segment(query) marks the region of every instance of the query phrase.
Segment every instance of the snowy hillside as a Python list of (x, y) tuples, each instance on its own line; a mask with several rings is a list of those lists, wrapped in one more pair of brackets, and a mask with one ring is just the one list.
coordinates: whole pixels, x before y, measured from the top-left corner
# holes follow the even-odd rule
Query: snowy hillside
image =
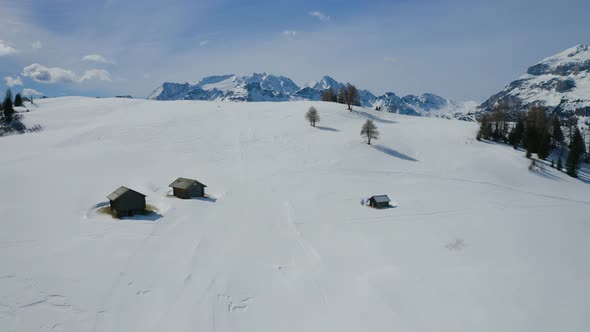
[[(528, 172), (528, 160), (510, 147), (475, 141), (475, 123), (398, 115), (364, 109), (348, 112), (341, 104), (316, 102), (252, 103), (110, 99), (68, 97), (38, 100), (39, 107), (28, 113), (24, 121), (45, 127), (38, 133), (0, 138), (0, 226), (0, 331), (122, 331), (250, 331), (254, 332), (352, 331), (487, 331), (492, 332), (587, 331), (590, 321), (590, 260), (589, 185), (548, 168), (545, 172)], [(158, 214), (119, 221), (96, 211), (108, 204), (106, 196), (123, 184), (144, 194)], [(208, 199), (183, 200), (170, 197), (168, 184), (179, 176), (195, 178), (207, 185)], [(363, 143), (358, 133), (365, 119), (373, 119), (382, 135), (371, 147)], [(360, 204), (362, 198), (386, 193), (397, 203), (395, 208), (376, 210)], [(309, 127), (303, 116), (310, 105), (317, 106), (322, 120), (317, 128)], [(208, 82), (221, 91), (227, 79)]]
[[(194, 85), (168, 82), (157, 88), (149, 95), (148, 100), (191, 100), (214, 101), (287, 101), (299, 100), (320, 101), (322, 94), (332, 88), (336, 93), (347, 84), (339, 82), (328, 76), (324, 76), (320, 80), (307, 83), (301, 89), (290, 79), (283, 76), (276, 76), (266, 73), (255, 73), (250, 76), (239, 77), (235, 75), (207, 76)], [(399, 97), (394, 93), (390, 92), (378, 97), (368, 90), (364, 89), (358, 89), (360, 105), (370, 108), (381, 107), (385, 111), (407, 115), (428, 116), (435, 116), (439, 113), (458, 112), (464, 113), (464, 109), (456, 103), (436, 95), (427, 93), (418, 96), (410, 95), (403, 97)]]
[(512, 111), (527, 110), (534, 102), (548, 107), (550, 111), (563, 115), (568, 115), (573, 113), (586, 116), (590, 115), (590, 47), (586, 45), (578, 45), (546, 59), (527, 69), (527, 73), (508, 85), (504, 90), (493, 96), (478, 107), (484, 111), (492, 111), (499, 101), (508, 104)]

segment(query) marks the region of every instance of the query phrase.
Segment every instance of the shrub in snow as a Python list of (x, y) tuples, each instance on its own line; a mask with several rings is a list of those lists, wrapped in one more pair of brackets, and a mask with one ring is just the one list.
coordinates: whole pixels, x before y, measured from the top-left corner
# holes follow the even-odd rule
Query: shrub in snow
[(320, 118), (317, 110), (315, 107), (311, 106), (308, 110), (305, 116), (305, 117), (309, 122), (311, 126), (315, 127), (316, 122), (320, 122)]

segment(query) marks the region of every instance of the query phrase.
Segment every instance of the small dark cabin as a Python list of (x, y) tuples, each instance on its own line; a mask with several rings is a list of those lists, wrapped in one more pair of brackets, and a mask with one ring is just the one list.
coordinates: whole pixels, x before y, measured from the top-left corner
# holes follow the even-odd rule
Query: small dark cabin
[(122, 186), (106, 197), (109, 199), (110, 203), (111, 210), (118, 218), (128, 216), (132, 216), (136, 214), (146, 214), (146, 204), (145, 195), (131, 189)]
[(173, 187), (173, 195), (179, 198), (188, 199), (192, 197), (203, 197), (205, 194), (205, 189), (206, 185), (203, 184), (196, 180), (192, 179), (184, 178), (180, 177), (169, 185), (169, 187)]
[(389, 207), (390, 200), (388, 196), (386, 195), (376, 195), (378, 196), (373, 196), (369, 198), (369, 206), (373, 207), (374, 208), (385, 208)]

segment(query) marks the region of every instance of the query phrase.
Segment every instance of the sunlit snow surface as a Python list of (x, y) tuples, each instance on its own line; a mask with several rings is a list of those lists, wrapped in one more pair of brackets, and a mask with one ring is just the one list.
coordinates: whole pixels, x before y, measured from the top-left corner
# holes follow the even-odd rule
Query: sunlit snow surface
[[(359, 109), (349, 113), (342, 104), (314, 102), (242, 103), (180, 101), (171, 102), (67, 97), (42, 100), (25, 115), (25, 123), (43, 125), (42, 132), (0, 138), (0, 331), (257, 331), (449, 331), (587, 331), (590, 324), (590, 185), (549, 168), (542, 172), (530, 172), (524, 153), (507, 146), (474, 141), (477, 124), (439, 119), (411, 117)], [(106, 196), (122, 184), (143, 193), (160, 214), (117, 221), (96, 211), (106, 204)], [(168, 184), (181, 175), (206, 183), (209, 199), (179, 200), (169, 196)], [(382, 135), (372, 146), (364, 144), (358, 132), (368, 117), (374, 120)], [(360, 204), (362, 199), (386, 193), (398, 206), (380, 211)], [(305, 122), (304, 114), (311, 104), (317, 107), (322, 120), (315, 129)]]

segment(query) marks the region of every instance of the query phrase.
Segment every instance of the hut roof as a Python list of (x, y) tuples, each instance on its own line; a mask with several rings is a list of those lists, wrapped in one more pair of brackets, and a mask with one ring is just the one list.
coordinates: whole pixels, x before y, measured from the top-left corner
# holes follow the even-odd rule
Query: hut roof
[(375, 195), (377, 196), (373, 196), (369, 199), (371, 199), (378, 203), (389, 202), (391, 201), (387, 195)]
[(192, 179), (184, 178), (180, 177), (177, 179), (169, 185), (169, 187), (181, 189), (187, 189), (195, 183), (203, 187), (208, 187), (204, 184), (199, 182), (199, 181)]
[(121, 186), (113, 192), (106, 197), (110, 200), (115, 200), (127, 193), (129, 192), (134, 193), (141, 196), (145, 197), (147, 196), (138, 192), (123, 186)]

